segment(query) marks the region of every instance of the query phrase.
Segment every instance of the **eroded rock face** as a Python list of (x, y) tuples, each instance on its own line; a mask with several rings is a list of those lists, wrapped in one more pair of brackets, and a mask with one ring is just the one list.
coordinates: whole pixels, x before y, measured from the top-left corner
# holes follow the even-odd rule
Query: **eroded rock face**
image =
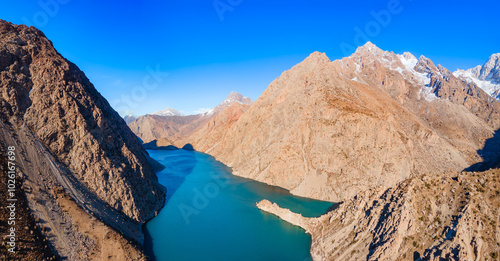
[(303, 227), (312, 237), (311, 255), (315, 261), (322, 260), (412, 260), (416, 257), (420, 257), (424, 260), (488, 260), (500, 251), (498, 232), (500, 228), (499, 212), (500, 200), (499, 194), (500, 180), (500, 169), (477, 173), (469, 172), (444, 174), (439, 176), (422, 176), (409, 179), (390, 189), (379, 187), (365, 191), (341, 204), (338, 208), (318, 218), (306, 218), (265, 200), (258, 203), (259, 208), (295, 225)]
[(41, 142), (57, 160), (70, 170), (72, 175), (100, 199), (117, 211), (125, 215), (136, 222), (141, 223), (153, 217), (155, 212), (163, 206), (165, 198), (164, 188), (158, 184), (156, 176), (147, 160), (147, 153), (142, 147), (139, 141), (121, 118), (98, 92), (79, 68), (65, 59), (55, 50), (51, 42), (38, 29), (0, 21), (0, 92), (1, 116), (3, 121), (27, 126), (37, 140)]

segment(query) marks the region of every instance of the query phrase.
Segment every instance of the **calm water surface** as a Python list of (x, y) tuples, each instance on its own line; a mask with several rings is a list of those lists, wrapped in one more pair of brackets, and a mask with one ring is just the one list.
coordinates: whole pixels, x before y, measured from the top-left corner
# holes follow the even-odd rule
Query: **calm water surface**
[(169, 151), (149, 150), (150, 155), (163, 164), (167, 168), (157, 173), (160, 183), (168, 188), (167, 203), (158, 216), (146, 224), (146, 250), (152, 253), (158, 261), (169, 260), (212, 260), (216, 261), (235, 260), (310, 260), (309, 248), (311, 241), (310, 236), (302, 229), (282, 221), (278, 217), (261, 211), (254, 205), (262, 199), (267, 199), (302, 215), (312, 217), (325, 213), (332, 203), (319, 201), (293, 196), (286, 190), (232, 175), (230, 169), (209, 155), (197, 152), (182, 150)]

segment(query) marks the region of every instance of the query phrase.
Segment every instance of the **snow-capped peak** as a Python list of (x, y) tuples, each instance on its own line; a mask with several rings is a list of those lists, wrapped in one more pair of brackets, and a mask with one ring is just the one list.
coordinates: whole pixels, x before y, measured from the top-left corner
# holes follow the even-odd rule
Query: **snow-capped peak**
[(488, 60), (482, 67), (480, 71), (479, 79), (497, 83), (500, 83), (500, 53), (496, 53), (498, 54), (493, 54)]
[(412, 79), (418, 84), (422, 86), (421, 95), (428, 101), (433, 101), (438, 97), (433, 93), (433, 89), (430, 85), (431, 81), (431, 77), (433, 73), (439, 73), (439, 72), (430, 59), (429, 59), (422, 55), (418, 60), (412, 53), (406, 52), (401, 55), (397, 55), (401, 62), (405, 68), (395, 68), (401, 75), (407, 79)]
[(152, 113), (153, 115), (164, 116), (180, 116), (183, 114), (178, 111), (172, 108), (168, 108)]
[(418, 59), (412, 54), (408, 52), (404, 52), (403, 55), (398, 55), (399, 58), (402, 63), (406, 68), (408, 70), (413, 70), (416, 65), (417, 65), (418, 61)]
[[(433, 64), (431, 60), (423, 56), (418, 59), (412, 54), (408, 52), (401, 54), (396, 54), (392, 52), (382, 50), (372, 43), (368, 41), (366, 44), (358, 48), (354, 54), (349, 57), (353, 59), (356, 66), (356, 73), (359, 73), (360, 64), (368, 64), (377, 61), (384, 66), (389, 69), (399, 72), (404, 78), (414, 82), (422, 87), (422, 95), (426, 100), (431, 101), (437, 98), (433, 91), (433, 87), (430, 86), (432, 74), (441, 74), (438, 68)], [(352, 79), (360, 80), (360, 77)]]
[(388, 54), (390, 52), (384, 51), (378, 47), (374, 44), (369, 41), (365, 44), (366, 45), (361, 46), (356, 49), (355, 54), (358, 54), (362, 56), (366, 56), (369, 53), (373, 54), (373, 55), (382, 57)]
[(252, 102), (253, 101), (249, 98), (244, 96), (239, 93), (232, 91), (230, 94), (220, 105), (231, 104), (235, 102), (237, 102), (243, 104), (251, 104)]
[(453, 73), (453, 75), (465, 82), (469, 83), (473, 82), (480, 88), (482, 89), (491, 96), (500, 101), (500, 53), (491, 55), (484, 65), (479, 65), (473, 68), (466, 70), (458, 70)]

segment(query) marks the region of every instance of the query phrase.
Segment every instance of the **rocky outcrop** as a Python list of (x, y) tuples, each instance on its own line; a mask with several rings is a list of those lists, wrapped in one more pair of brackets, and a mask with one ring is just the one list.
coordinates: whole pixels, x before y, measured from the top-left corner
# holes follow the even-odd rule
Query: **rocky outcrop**
[(72, 235), (62, 233), (64, 224), (68, 220), (51, 191), (59, 187), (71, 196), (82, 209), (131, 238), (141, 242), (143, 238), (141, 224), (152, 217), (163, 206), (165, 199), (164, 187), (159, 184), (153, 168), (148, 162), (148, 155), (137, 138), (126, 125), (123, 119), (115, 112), (78, 67), (62, 57), (42, 32), (34, 28), (0, 21), (0, 115), (2, 122), (0, 129), (0, 141), (7, 146), (16, 146), (19, 155), (17, 163), (26, 181), (28, 202), (30, 207), (40, 220), (44, 220), (55, 235), (50, 237), (51, 243), (61, 255), (69, 257), (73, 251), (70, 245), (80, 239)]
[(499, 210), (500, 198), (500, 170), (491, 170), (483, 173), (466, 172), (445, 174), (440, 176), (422, 176), (409, 179), (390, 189), (379, 187), (365, 191), (341, 204), (338, 208), (318, 218), (304, 218), (267, 201), (258, 202), (259, 208), (280, 217), (284, 220), (304, 228), (312, 237), (311, 254), (314, 260), (415, 260), (420, 257), (424, 260), (489, 260), (497, 257), (500, 250), (498, 234), (500, 230)]

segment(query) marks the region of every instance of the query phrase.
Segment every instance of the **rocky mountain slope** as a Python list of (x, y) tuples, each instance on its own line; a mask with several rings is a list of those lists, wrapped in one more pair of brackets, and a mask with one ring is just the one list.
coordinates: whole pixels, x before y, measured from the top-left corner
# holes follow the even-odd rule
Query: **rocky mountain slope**
[(54, 190), (69, 196), (83, 212), (91, 218), (95, 218), (139, 243), (143, 241), (142, 224), (153, 216), (163, 206), (165, 198), (164, 186), (159, 185), (149, 157), (139, 141), (109, 104), (98, 92), (79, 68), (62, 57), (42, 32), (32, 27), (16, 25), (0, 20), (0, 116), (2, 120), (0, 127), (0, 141), (3, 146), (15, 146), (18, 154), (16, 161), (26, 194), (29, 207), (41, 224), (46, 228), (43, 232), (58, 255), (73, 260), (86, 259), (81, 254), (92, 248), (95, 238), (74, 225), (75, 217), (63, 211), (64, 207), (57, 199)]
[(265, 92), (230, 127), (226, 126), (222, 137), (219, 131), (212, 131), (217, 138), (202, 134), (198, 140), (189, 140), (197, 150), (208, 152), (232, 168), (234, 174), (286, 188), (296, 195), (337, 202), (351, 197), (362, 191), (378, 185), (393, 186), (411, 176), (434, 172), (458, 171), (482, 160), (478, 152), (500, 126), (500, 104), (475, 85), (466, 83), (457, 78), (442, 66), (435, 66), (432, 61), (423, 56), (418, 59), (408, 53), (401, 55), (381, 50), (369, 42), (349, 57), (331, 62), (324, 54), (315, 52), (302, 62), (284, 73), (269, 85)]
[(264, 211), (274, 214), (295, 225), (303, 227), (312, 237), (311, 253), (314, 260), (418, 260), (479, 260), (496, 260), (500, 251), (500, 212), (500, 170), (491, 170), (486, 172), (471, 172), (451, 173), (440, 175), (427, 175), (411, 178), (390, 189), (379, 187), (365, 191), (341, 204), (338, 208), (318, 218), (306, 218), (265, 200), (256, 205)]
[(134, 121), (128, 124), (129, 128), (145, 143), (147, 143), (159, 138), (165, 138), (171, 140), (175, 135), (181, 133), (186, 126), (193, 126), (197, 125), (197, 122), (203, 121), (203, 115), (175, 116), (143, 115), (139, 117)]
[(482, 89), (487, 93), (498, 100), (500, 100), (500, 53), (491, 56), (483, 66), (479, 65), (473, 68), (466, 70), (457, 70), (452, 74), (468, 83), (473, 83)]
[(179, 115), (163, 115), (164, 113), (142, 116), (129, 124), (130, 129), (145, 143), (158, 139), (168, 140), (171, 145), (181, 147), (186, 143), (190, 136), (200, 128), (205, 125), (227, 108), (234, 104), (248, 105), (252, 103), (251, 99), (236, 92), (232, 92), (224, 101), (208, 112), (202, 114), (181, 116)]
[(184, 140), (178, 142), (183, 143), (195, 144), (194, 146), (197, 150), (207, 152), (205, 153), (210, 153), (212, 148), (220, 141), (223, 140), (227, 132), (233, 124), (237, 122), (241, 116), (251, 106), (248, 104), (235, 102), (230, 104), (230, 105), (212, 118), (209, 122), (202, 126), (196, 131), (191, 135)]
[(123, 118), (127, 125), (132, 122), (136, 120), (136, 117), (132, 115), (127, 115), (123, 117)]

